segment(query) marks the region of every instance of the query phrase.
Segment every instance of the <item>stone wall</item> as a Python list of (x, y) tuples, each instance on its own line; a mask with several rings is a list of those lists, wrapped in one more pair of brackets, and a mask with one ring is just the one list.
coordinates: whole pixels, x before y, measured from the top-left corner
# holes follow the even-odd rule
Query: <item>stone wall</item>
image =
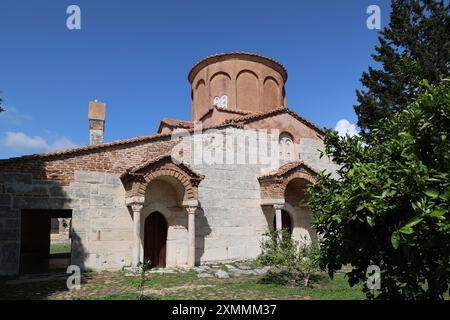
[[(196, 164), (192, 163), (188, 164), (198, 173), (205, 176), (204, 180), (200, 183), (198, 191), (201, 208), (200, 213), (196, 217), (196, 262), (224, 261), (255, 258), (260, 252), (260, 244), (263, 232), (269, 228), (273, 227), (274, 210), (272, 206), (262, 206), (260, 188), (258, 177), (271, 171), (279, 165), (276, 161), (265, 164), (261, 163), (250, 164), (247, 160), (247, 164)], [(306, 164), (318, 170), (333, 170), (333, 165), (329, 159), (319, 160), (319, 149), (324, 147), (320, 140), (308, 139), (300, 139), (300, 143), (295, 145), (297, 156), (303, 160)], [(309, 210), (305, 208), (291, 207), (289, 211), (294, 227), (293, 234), (299, 241), (306, 236), (314, 236), (310, 225), (311, 219)], [(249, 160), (249, 152), (258, 152), (248, 144), (240, 145), (236, 137), (243, 134), (243, 129), (229, 129), (218, 133), (233, 136), (233, 147), (235, 160), (245, 154), (245, 159)], [(214, 154), (217, 149), (217, 141), (222, 139), (212, 138), (216, 133), (204, 133), (203, 153)], [(185, 161), (192, 161), (192, 155), (185, 151)], [(269, 134), (264, 141), (269, 141), (275, 138)], [(187, 142), (185, 146), (191, 146)]]
[(19, 270), (21, 210), (26, 209), (55, 210), (66, 209), (72, 209), (72, 263), (79, 265), (84, 268), (97, 269), (117, 269), (130, 263), (132, 230), (132, 219), (125, 203), (125, 193), (118, 174), (77, 171), (74, 176), (74, 182), (66, 187), (55, 181), (44, 181), (32, 179), (31, 174), (15, 173), (0, 173), (0, 275), (17, 274)]
[(125, 203), (125, 191), (118, 174), (76, 171), (75, 180), (70, 186), (71, 197), (76, 199), (80, 202), (79, 206), (73, 208), (72, 224), (73, 232), (76, 236), (75, 240), (80, 241), (76, 244), (77, 252), (73, 252), (72, 262), (93, 270), (117, 269), (130, 264), (132, 248), (132, 217)]

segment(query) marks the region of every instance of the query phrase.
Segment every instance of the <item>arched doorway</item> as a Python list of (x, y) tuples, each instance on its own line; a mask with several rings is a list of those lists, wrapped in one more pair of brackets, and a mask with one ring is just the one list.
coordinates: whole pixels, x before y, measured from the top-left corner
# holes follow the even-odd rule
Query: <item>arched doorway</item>
[(166, 250), (167, 234), (168, 228), (166, 220), (162, 214), (158, 212), (154, 212), (149, 215), (145, 221), (144, 234), (144, 260), (150, 260), (150, 267), (153, 268), (157, 267), (161, 268), (165, 267), (166, 263)]
[[(293, 227), (292, 228), (292, 223), (289, 213), (284, 210), (282, 210), (282, 229), (288, 229), (290, 235), (292, 235)], [(276, 216), (274, 216), (273, 225), (275, 230), (277, 229), (276, 222)]]

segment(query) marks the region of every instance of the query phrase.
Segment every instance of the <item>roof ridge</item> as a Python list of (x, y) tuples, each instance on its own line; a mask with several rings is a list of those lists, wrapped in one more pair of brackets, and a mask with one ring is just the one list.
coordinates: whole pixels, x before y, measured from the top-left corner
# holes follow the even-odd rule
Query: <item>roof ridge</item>
[(324, 130), (291, 109), (287, 107), (284, 107), (276, 109), (270, 111), (251, 114), (244, 116), (226, 120), (222, 123), (230, 123), (250, 121), (255, 121), (268, 116), (277, 115), (283, 113), (287, 113), (291, 115), (297, 119), (301, 122), (309, 126), (321, 134), (325, 134)]
[[(13, 161), (38, 159), (52, 157), (74, 154), (76, 153), (118, 146), (129, 144), (149, 141), (166, 138), (170, 138), (173, 133), (172, 132), (168, 133), (159, 133), (142, 136), (131, 138), (116, 140), (100, 144), (90, 145), (65, 149), (51, 152), (34, 154), (17, 157), (10, 158), (6, 159), (0, 159), (0, 164)], [(220, 124), (203, 127), (202, 131), (210, 129), (218, 129), (232, 126), (235, 127), (240, 127), (240, 124), (230, 123), (220, 123)], [(195, 128), (186, 129), (188, 133), (194, 132)]]
[(277, 169), (264, 175), (259, 176), (258, 179), (262, 179), (280, 176), (284, 175), (300, 166), (304, 166), (307, 169), (316, 174), (318, 173), (317, 171), (305, 163), (304, 161), (300, 160), (296, 160), (282, 165)]
[(150, 165), (155, 164), (166, 159), (170, 159), (170, 162), (179, 167), (187, 171), (193, 176), (196, 178), (204, 178), (204, 176), (196, 172), (189, 166), (185, 163), (183, 162), (175, 163), (172, 159), (171, 153), (167, 153), (165, 154), (157, 157), (146, 161), (133, 167), (131, 167), (121, 174), (121, 178), (123, 178), (129, 175), (133, 176), (134, 175), (140, 175), (136, 173), (140, 170), (141, 170)]

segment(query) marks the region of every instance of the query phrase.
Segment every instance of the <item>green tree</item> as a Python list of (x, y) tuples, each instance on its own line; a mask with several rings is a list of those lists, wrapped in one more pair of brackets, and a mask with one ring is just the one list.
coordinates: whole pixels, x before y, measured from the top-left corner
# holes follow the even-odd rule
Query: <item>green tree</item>
[(358, 124), (364, 136), (368, 134), (377, 121), (405, 108), (408, 102), (421, 92), (420, 80), (425, 79), (431, 84), (437, 83), (441, 80), (450, 76), (450, 26), (449, 5), (437, 0), (393, 0), (389, 24), (380, 32), (379, 45), (375, 47), (376, 53), (372, 55), (373, 60), (380, 65), (380, 68), (369, 67), (368, 71), (362, 74), (361, 81), (364, 89), (356, 91), (358, 103), (354, 108), (358, 117)]
[[(450, 269), (450, 79), (445, 79), (438, 85), (433, 86), (424, 81), (421, 94), (402, 111), (389, 118), (372, 131), (370, 140), (360, 136), (340, 138), (335, 131), (328, 131), (325, 140), (325, 152), (339, 164), (338, 179), (334, 179), (323, 173), (318, 175), (316, 184), (307, 190), (310, 205), (313, 211), (314, 226), (322, 236), (319, 264), (331, 276), (344, 265), (350, 264), (353, 268), (347, 275), (350, 286), (366, 281), (366, 271), (369, 265), (375, 264), (381, 268), (381, 290), (375, 293), (378, 298), (427, 299), (441, 299), (444, 293), (449, 291)], [(364, 290), (369, 298), (374, 298), (375, 294), (364, 285)]]

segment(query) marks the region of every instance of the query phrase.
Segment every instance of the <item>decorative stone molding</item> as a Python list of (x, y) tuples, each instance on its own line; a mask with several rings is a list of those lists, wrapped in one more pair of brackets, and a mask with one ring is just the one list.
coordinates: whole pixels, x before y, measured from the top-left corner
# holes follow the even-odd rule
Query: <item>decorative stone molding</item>
[(143, 207), (145, 199), (144, 197), (140, 197), (136, 196), (137, 197), (127, 197), (125, 202), (128, 207), (132, 207), (130, 208), (134, 211), (141, 210)]
[(284, 205), (285, 201), (285, 199), (283, 198), (279, 199), (261, 199), (261, 205), (264, 206), (272, 206), (276, 204)]
[(285, 204), (273, 204), (273, 208), (276, 210), (284, 210), (285, 208)]

